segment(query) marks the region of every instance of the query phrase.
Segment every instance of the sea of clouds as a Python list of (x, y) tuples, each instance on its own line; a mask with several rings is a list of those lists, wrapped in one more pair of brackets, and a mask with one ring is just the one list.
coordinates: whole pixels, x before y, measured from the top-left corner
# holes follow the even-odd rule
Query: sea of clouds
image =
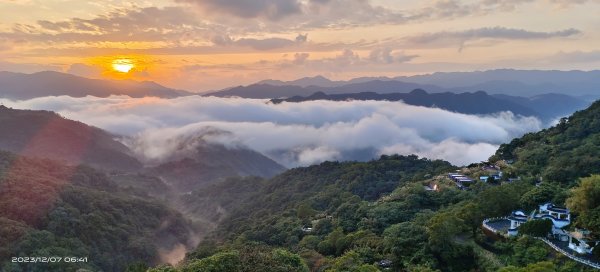
[(192, 96), (169, 99), (155, 98), (131, 98), (127, 96), (113, 96), (106, 98), (90, 97), (78, 98), (60, 96), (38, 98), (21, 101), (0, 100), (6, 106), (22, 109), (39, 109), (55, 111), (65, 117), (99, 127), (114, 133), (129, 136), (124, 142), (139, 156), (149, 161), (155, 161), (167, 156), (186, 143), (195, 143), (190, 138), (200, 137), (205, 141), (223, 144), (232, 147), (244, 146), (262, 153), (288, 167), (307, 165), (329, 160), (368, 160), (383, 154), (414, 154), (434, 159), (445, 159), (458, 166), (485, 160), (494, 153), (499, 145), (525, 133), (541, 129), (543, 125), (536, 117), (516, 116), (508, 111), (490, 115), (471, 115), (452, 112), (440, 109), (407, 105), (401, 102), (379, 101), (316, 101), (274, 104), (260, 99), (226, 98)]

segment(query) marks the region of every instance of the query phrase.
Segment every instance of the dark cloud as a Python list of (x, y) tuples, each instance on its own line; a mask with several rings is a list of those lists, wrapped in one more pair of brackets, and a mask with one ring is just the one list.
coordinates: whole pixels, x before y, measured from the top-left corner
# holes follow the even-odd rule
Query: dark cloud
[(240, 46), (245, 46), (250, 47), (257, 50), (271, 50), (273, 49), (289, 47), (303, 43), (306, 40), (296, 38), (295, 40), (291, 40), (280, 38), (255, 39), (255, 38), (241, 38), (243, 39), (236, 40), (233, 44)]
[(297, 0), (251, 0), (253, 1), (245, 0), (176, 0), (178, 2), (195, 4), (204, 10), (210, 12), (221, 12), (245, 18), (264, 18), (275, 21), (291, 15), (301, 13), (301, 3)]

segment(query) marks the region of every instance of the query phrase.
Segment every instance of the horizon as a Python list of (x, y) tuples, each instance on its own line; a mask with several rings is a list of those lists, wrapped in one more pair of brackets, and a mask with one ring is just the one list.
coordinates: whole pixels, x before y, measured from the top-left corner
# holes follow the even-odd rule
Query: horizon
[[(595, 14), (599, 1), (532, 0), (528, 1), (406, 1), (402, 4), (385, 0), (331, 0), (327, 1), (293, 0), (270, 2), (167, 0), (139, 3), (114, 0), (107, 5), (70, 0), (52, 1), (0, 1), (0, 9), (7, 11), (0, 22), (0, 70), (29, 73), (47, 70), (63, 72), (91, 78), (153, 81), (168, 87), (200, 93), (235, 86), (246, 85), (268, 79), (287, 81), (320, 75), (332, 80), (339, 81), (362, 77), (389, 77), (423, 75), (439, 72), (462, 72), (504, 69), (529, 70), (594, 71), (600, 64), (600, 32)], [(74, 8), (66, 11), (64, 5), (70, 5)]]
[[(146, 82), (155, 83), (167, 88), (189, 92), (192, 94), (202, 95), (237, 87), (244, 87), (259, 84), (265, 84), (269, 85), (269, 83), (264, 81), (279, 81), (285, 83), (306, 79), (323, 78), (332, 82), (351, 82), (352, 80), (363, 79), (371, 79), (368, 81), (376, 81), (381, 78), (402, 82), (403, 77), (407, 78), (423, 76), (429, 76), (439, 74), (466, 73), (480, 73), (498, 71), (540, 72), (581, 72), (585, 73), (592, 72), (598, 72), (600, 69), (581, 70), (579, 69), (566, 70), (552, 69), (547, 70), (539, 69), (525, 69), (503, 68), (499, 68), (495, 69), (483, 70), (463, 71), (441, 72), (435, 72), (411, 75), (385, 76), (370, 76), (349, 78), (344, 80), (339, 80), (327, 77), (319, 74), (312, 76), (307, 76), (286, 80), (266, 77), (253, 82), (241, 85), (230, 85), (223, 88), (199, 91), (195, 91), (188, 89), (180, 89), (162, 84), (159, 82), (148, 79), (126, 78), (96, 78), (83, 75), (79, 75), (61, 71), (50, 70), (46, 70), (31, 72), (17, 72), (5, 70), (1, 70), (0, 73), (6, 72), (11, 73), (25, 74), (29, 75), (46, 72), (55, 72), (90, 79), (96, 79), (114, 81), (123, 81)], [(480, 91), (487, 92), (486, 90), (478, 90)], [(475, 92), (473, 91), (464, 91), (467, 92)]]

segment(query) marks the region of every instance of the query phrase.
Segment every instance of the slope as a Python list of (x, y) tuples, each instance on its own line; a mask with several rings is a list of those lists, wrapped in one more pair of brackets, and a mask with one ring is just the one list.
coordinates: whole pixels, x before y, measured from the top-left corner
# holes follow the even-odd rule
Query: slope
[(79, 122), (66, 119), (52, 112), (27, 110), (18, 110), (0, 106), (0, 150), (5, 150), (24, 155), (63, 160), (71, 164), (86, 164), (105, 169), (129, 171), (141, 169), (141, 163), (131, 155), (127, 147), (115, 140), (115, 136), (97, 128)]
[[(129, 264), (139, 262), (150, 264), (157, 264), (166, 260), (160, 254), (179, 246), (192, 247), (191, 238), (192, 231), (185, 220), (177, 213), (155, 200), (139, 198), (120, 192), (117, 184), (102, 173), (90, 168), (67, 166), (51, 160), (21, 157), (5, 152), (0, 152), (0, 271), (74, 271), (80, 268), (108, 271), (124, 271)], [(87, 258), (86, 262), (72, 263), (15, 263), (10, 261), (10, 256), (51, 256)]]
[(577, 112), (567, 118), (561, 119), (558, 125), (535, 133), (529, 133), (506, 144), (502, 144), (492, 159), (499, 159), (514, 160), (514, 167), (519, 174), (534, 177), (540, 177), (547, 181), (554, 181), (567, 184), (576, 182), (577, 178), (583, 177), (600, 172), (600, 101), (596, 101), (589, 108)]

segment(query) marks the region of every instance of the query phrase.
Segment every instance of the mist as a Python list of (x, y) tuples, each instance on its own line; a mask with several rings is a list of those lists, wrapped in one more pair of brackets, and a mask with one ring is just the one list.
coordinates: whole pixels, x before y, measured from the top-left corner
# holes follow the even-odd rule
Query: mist
[(383, 154), (414, 154), (434, 159), (445, 159), (458, 166), (485, 160), (494, 153), (499, 145), (528, 132), (539, 130), (543, 127), (542, 122), (534, 117), (517, 116), (508, 111), (484, 116), (455, 113), (440, 109), (407, 105), (401, 102), (379, 101), (311, 101), (299, 103), (272, 104), (268, 100), (254, 99), (191, 96), (170, 99), (156, 98), (131, 98), (127, 96), (113, 96), (106, 98), (90, 97), (76, 98), (65, 96), (36, 98), (22, 101), (0, 100), (6, 106), (23, 109), (35, 109), (55, 111), (65, 117), (86, 123), (126, 137), (124, 141), (143, 161), (157, 162), (180, 150), (182, 146), (197, 144), (196, 138), (209, 143), (218, 143), (232, 148), (247, 147), (262, 153), (288, 167), (304, 166), (328, 160), (368, 160)]

